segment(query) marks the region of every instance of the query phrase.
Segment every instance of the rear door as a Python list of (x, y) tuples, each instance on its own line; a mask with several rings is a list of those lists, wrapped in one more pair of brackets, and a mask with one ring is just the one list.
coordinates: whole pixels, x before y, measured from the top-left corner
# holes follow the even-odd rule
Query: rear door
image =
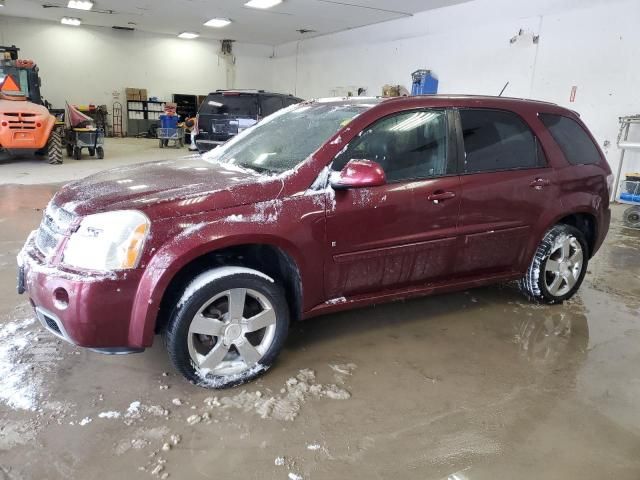
[(362, 131), (334, 161), (332, 168), (339, 172), (350, 159), (365, 159), (379, 162), (387, 177), (387, 184), (379, 187), (335, 191), (335, 204), (328, 209), (326, 226), (328, 253), (325, 263), (325, 283), (329, 299), (439, 281), (453, 272), (456, 240), (456, 230), (460, 199), (460, 181), (456, 173), (456, 142), (451, 142), (452, 114), (443, 109), (420, 109), (393, 114), (377, 121)]
[(539, 142), (526, 122), (514, 112), (486, 109), (459, 109), (458, 126), (460, 136), (461, 205), (459, 225), (460, 231), (460, 247), (456, 264), (456, 273), (463, 276), (517, 271), (528, 255), (527, 243), (536, 228), (538, 220), (557, 200), (557, 189), (553, 169), (548, 166)]

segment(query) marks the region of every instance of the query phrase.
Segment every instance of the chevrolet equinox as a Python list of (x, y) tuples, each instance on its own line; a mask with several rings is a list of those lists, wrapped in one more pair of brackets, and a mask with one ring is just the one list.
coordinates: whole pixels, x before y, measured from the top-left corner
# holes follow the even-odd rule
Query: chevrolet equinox
[(308, 101), (280, 110), (204, 156), (140, 164), (106, 171), (66, 185), (51, 199), (38, 230), (32, 232), (18, 258), (18, 292), (27, 292), (39, 320), (48, 331), (71, 343), (106, 353), (132, 353), (150, 347), (156, 334), (162, 334), (173, 366), (191, 381), (208, 388), (228, 387), (251, 380), (269, 368), (284, 344), (290, 322), (362, 306), (513, 280), (531, 300), (555, 305), (573, 296), (584, 279), (589, 259), (598, 251), (609, 229), (611, 172), (602, 152), (577, 114), (555, 104), (516, 99), (466, 96), (419, 96), (392, 99), (354, 98)]

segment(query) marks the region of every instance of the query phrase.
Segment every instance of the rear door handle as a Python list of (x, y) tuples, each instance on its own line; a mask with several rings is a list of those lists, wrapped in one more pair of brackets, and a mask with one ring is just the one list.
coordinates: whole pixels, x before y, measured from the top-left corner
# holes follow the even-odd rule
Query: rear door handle
[(538, 178), (536, 179), (530, 183), (530, 187), (537, 189), (535, 190), (540, 190), (544, 187), (550, 185), (551, 183), (549, 179), (542, 178)]
[(454, 198), (456, 197), (456, 193), (449, 191), (437, 191), (433, 193), (429, 195), (428, 194), (427, 200), (431, 201), (436, 204), (442, 201)]

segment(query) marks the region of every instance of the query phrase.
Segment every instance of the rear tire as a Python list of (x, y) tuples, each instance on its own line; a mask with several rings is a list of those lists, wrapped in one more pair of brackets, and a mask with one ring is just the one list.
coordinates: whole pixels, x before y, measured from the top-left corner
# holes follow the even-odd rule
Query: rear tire
[(625, 226), (636, 229), (640, 229), (640, 206), (633, 206), (626, 209), (623, 214), (623, 221)]
[(589, 252), (587, 243), (583, 233), (571, 225), (557, 224), (546, 233), (535, 254), (531, 264), (526, 274), (518, 283), (520, 290), (532, 300), (550, 304), (558, 304), (572, 297), (580, 287), (587, 270)]
[(246, 383), (262, 374), (273, 364), (285, 341), (289, 325), (289, 312), (283, 289), (258, 271), (240, 267), (223, 267), (203, 272), (186, 288), (181, 300), (174, 307), (163, 338), (171, 360), (177, 370), (190, 381), (202, 387), (215, 389), (226, 388)]
[(100, 159), (104, 159), (104, 150), (102, 146), (98, 146), (96, 149), (97, 158)]
[(47, 154), (47, 160), (49, 164), (63, 164), (62, 141), (62, 133), (60, 129), (54, 127), (51, 132), (49, 138), (47, 142), (46, 150)]

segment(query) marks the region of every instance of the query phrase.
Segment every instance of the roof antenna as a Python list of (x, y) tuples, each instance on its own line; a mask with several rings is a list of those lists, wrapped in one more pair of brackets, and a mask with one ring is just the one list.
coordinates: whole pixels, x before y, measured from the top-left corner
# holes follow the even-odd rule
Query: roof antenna
[(509, 84), (509, 82), (506, 82), (506, 83), (500, 92), (498, 96), (499, 97), (501, 97), (504, 92)]

